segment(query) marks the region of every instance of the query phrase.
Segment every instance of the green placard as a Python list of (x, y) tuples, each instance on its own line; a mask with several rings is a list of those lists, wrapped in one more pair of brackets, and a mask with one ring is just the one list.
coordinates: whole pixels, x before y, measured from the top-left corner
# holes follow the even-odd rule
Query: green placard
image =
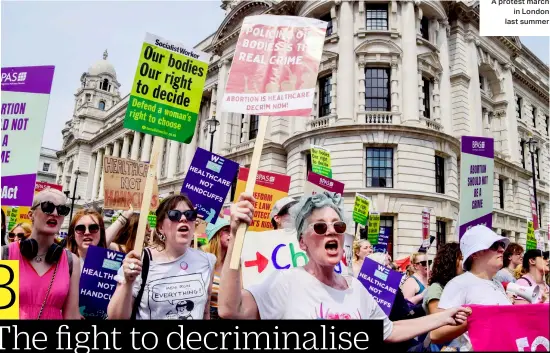
[(369, 212), (370, 204), (370, 199), (360, 194), (356, 194), (353, 212), (353, 221), (366, 227)]
[(331, 162), (330, 157), (330, 151), (322, 147), (318, 146), (311, 145), (311, 153), (312, 171), (317, 174), (330, 178), (332, 178)]
[(372, 245), (376, 245), (378, 244), (378, 240), (380, 227), (380, 214), (377, 212), (371, 212), (370, 214), (369, 212), (368, 227), (368, 239), (371, 244)]
[(537, 248), (537, 241), (535, 235), (534, 226), (533, 221), (528, 221), (527, 226), (527, 233), (526, 250), (535, 249)]
[(150, 212), (148, 216), (148, 221), (151, 228), (154, 229), (156, 226), (157, 221), (156, 214), (155, 212)]
[(141, 51), (124, 121), (124, 127), (133, 130), (175, 141), (189, 143), (193, 137), (195, 129), (206, 77), (210, 55), (196, 50), (187, 48), (182, 44), (170, 41), (154, 35), (147, 33)]
[(7, 229), (8, 231), (12, 229), (17, 223), (18, 216), (19, 210), (17, 206), (13, 207), (12, 207), (9, 214), (5, 216), (8, 218), (9, 217), (8, 227)]

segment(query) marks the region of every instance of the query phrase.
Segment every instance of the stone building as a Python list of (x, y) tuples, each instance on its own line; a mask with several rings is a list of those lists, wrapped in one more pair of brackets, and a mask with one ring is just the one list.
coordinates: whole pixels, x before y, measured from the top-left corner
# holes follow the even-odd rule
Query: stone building
[[(243, 17), (256, 14), (296, 15), (319, 18), (329, 22), (311, 117), (270, 118), (260, 169), (292, 176), (290, 196), (302, 195), (307, 170), (311, 168), (308, 148), (313, 144), (330, 148), (334, 178), (346, 184), (346, 206), (350, 228), (353, 197), (356, 192), (372, 197), (375, 209), (383, 214), (381, 224), (390, 235), (390, 254), (397, 258), (408, 255), (419, 247), (421, 235), (421, 211), (427, 206), (431, 211), (431, 231), (439, 243), (456, 239), (459, 202), (460, 135), (491, 136), (496, 142), (493, 227), (499, 233), (525, 245), (527, 219), (531, 217), (529, 189), (532, 184), (532, 167), (528, 141), (536, 141), (534, 165), (542, 233), (547, 237), (549, 201), (549, 68), (515, 37), (480, 37), (479, 32), (479, 7), (477, 2), (437, 1), (258, 1), (221, 1), (227, 15), (216, 31), (195, 47), (212, 54), (194, 140), (188, 145), (166, 141), (160, 160), (159, 191), (165, 195), (179, 192), (186, 171), (197, 147), (209, 149), (211, 136), (205, 121), (213, 116), (221, 123), (213, 137), (214, 152), (232, 159), (243, 166), (249, 166), (258, 126), (258, 116), (217, 112), (217, 104), (221, 101)], [(121, 98), (115, 70), (105, 56), (83, 74), (75, 98), (75, 112), (63, 131), (63, 150), (59, 152), (58, 180), (72, 191), (75, 169), (81, 170), (77, 192), (83, 199), (80, 204), (101, 206), (103, 195), (101, 178), (102, 156), (111, 155), (148, 161), (153, 137), (121, 128), (128, 97)]]
[(50, 183), (56, 183), (57, 179), (57, 171), (58, 159), (56, 154), (57, 150), (52, 149), (44, 147), (41, 147), (38, 167), (37, 174), (37, 181), (40, 181)]

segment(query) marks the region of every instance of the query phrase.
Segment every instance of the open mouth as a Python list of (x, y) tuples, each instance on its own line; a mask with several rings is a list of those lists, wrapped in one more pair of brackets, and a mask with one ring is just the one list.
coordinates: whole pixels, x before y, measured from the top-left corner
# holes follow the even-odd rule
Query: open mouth
[(53, 227), (57, 226), (58, 223), (57, 220), (53, 219), (50, 219), (45, 223), (49, 226)]
[(93, 239), (89, 237), (85, 237), (84, 239), (83, 237), (83, 243), (92, 243), (93, 241)]
[(339, 245), (337, 241), (335, 240), (330, 240), (325, 243), (325, 248), (329, 256), (334, 256), (338, 255), (338, 251)]
[(178, 232), (187, 232), (189, 231), (189, 227), (186, 225), (181, 225), (181, 226), (177, 228)]

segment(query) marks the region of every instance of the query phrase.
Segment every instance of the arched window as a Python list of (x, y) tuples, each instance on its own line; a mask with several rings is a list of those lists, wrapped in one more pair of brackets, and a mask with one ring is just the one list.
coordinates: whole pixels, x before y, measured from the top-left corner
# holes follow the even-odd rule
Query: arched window
[(98, 107), (100, 110), (105, 110), (105, 103), (104, 101), (100, 101)]
[(104, 79), (102, 82), (100, 89), (105, 90), (103, 91), (108, 91), (109, 86), (109, 82), (108, 79)]

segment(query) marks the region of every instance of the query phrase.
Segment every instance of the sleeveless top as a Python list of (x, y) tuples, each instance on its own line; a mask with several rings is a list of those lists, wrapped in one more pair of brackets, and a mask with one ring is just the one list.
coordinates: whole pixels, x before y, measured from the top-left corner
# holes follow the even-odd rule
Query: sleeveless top
[[(18, 241), (9, 245), (9, 260), (18, 260), (20, 272), (19, 289), (20, 319), (25, 319), (36, 320), (38, 316), (54, 272), (56, 265), (54, 264), (40, 277), (36, 271), (28, 260), (20, 252)], [(50, 320), (63, 319), (62, 310), (69, 293), (70, 283), (69, 265), (66, 251), (63, 251), (60, 260), (57, 265), (58, 269), (40, 319)]]
[(410, 277), (412, 278), (416, 281), (419, 286), (419, 291), (414, 294), (417, 295), (418, 293), (422, 293), (424, 291), (425, 287), (421, 281), (419, 281), (414, 275)]

